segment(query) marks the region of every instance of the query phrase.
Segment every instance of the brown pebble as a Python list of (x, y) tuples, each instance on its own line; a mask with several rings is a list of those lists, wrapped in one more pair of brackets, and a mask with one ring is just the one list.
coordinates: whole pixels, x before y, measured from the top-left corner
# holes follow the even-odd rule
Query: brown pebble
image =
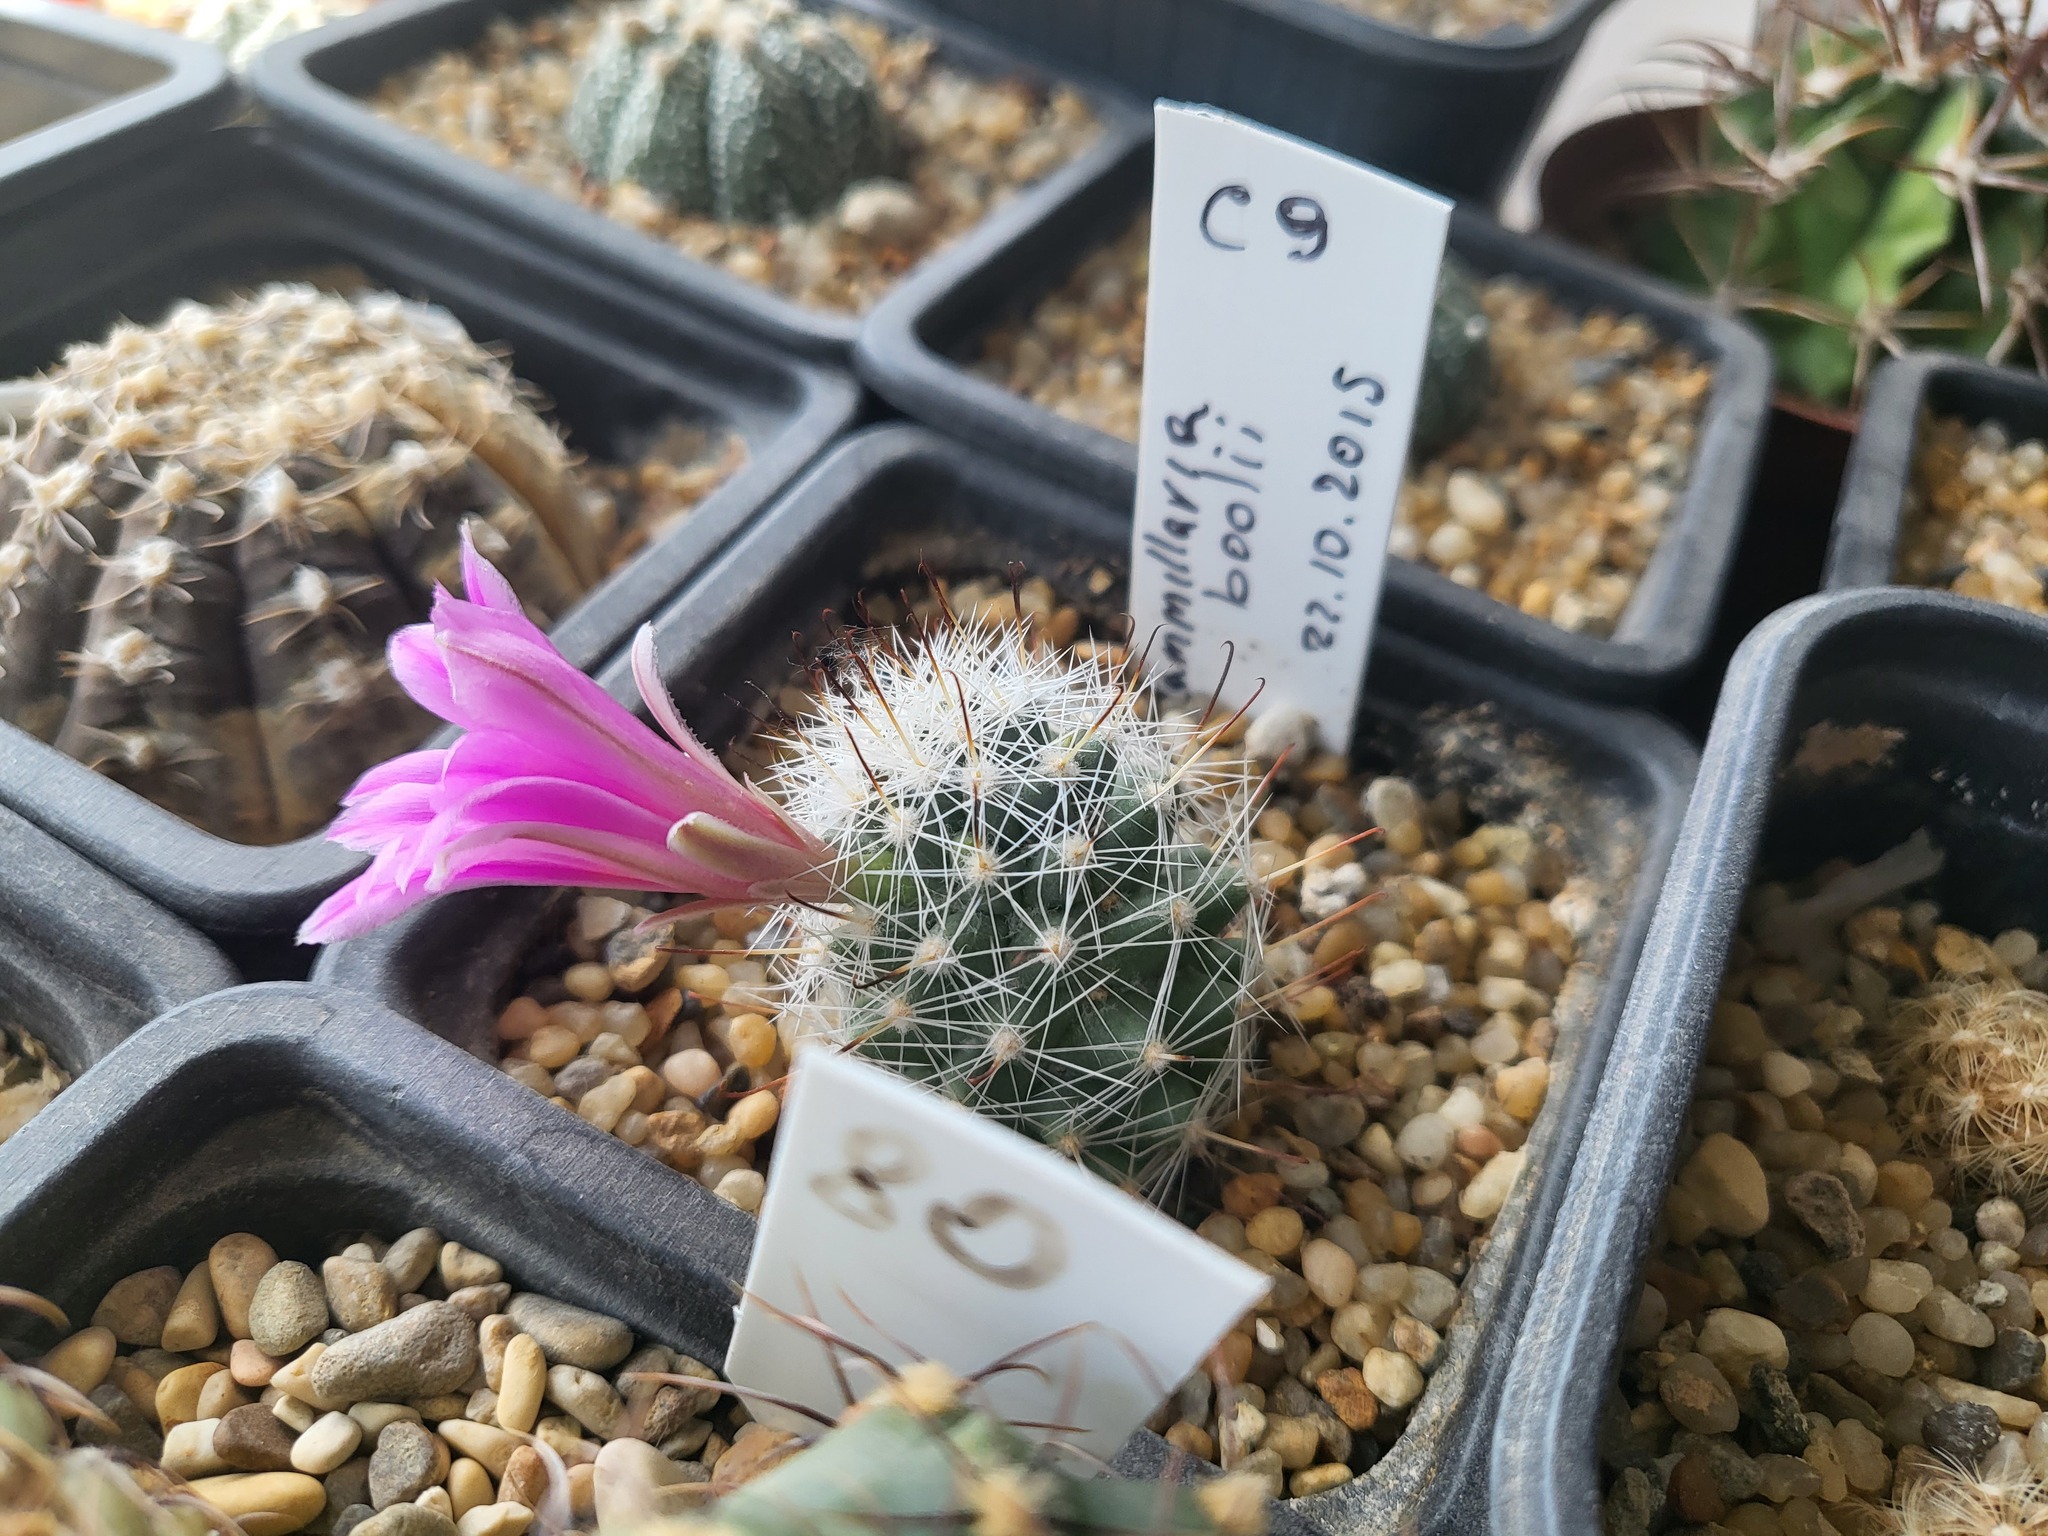
[(265, 1406), (253, 1404), (231, 1409), (214, 1428), (212, 1443), (214, 1454), (234, 1469), (251, 1472), (282, 1471), (291, 1470), (291, 1452), (296, 1435)]
[(797, 1437), (759, 1423), (750, 1423), (741, 1427), (733, 1443), (717, 1461), (712, 1474), (713, 1497), (722, 1497), (800, 1451), (804, 1443)]
[(1711, 1465), (1705, 1456), (1695, 1453), (1682, 1457), (1672, 1471), (1667, 1494), (1673, 1513), (1685, 1524), (1705, 1525), (1720, 1521), (1727, 1512), (1727, 1505), (1717, 1486)]
[(162, 1349), (174, 1352), (188, 1352), (213, 1346), (219, 1332), (220, 1318), (209, 1266), (202, 1263), (187, 1274), (167, 1317), (162, 1333)]
[(167, 1266), (148, 1269), (125, 1277), (108, 1291), (91, 1318), (92, 1325), (107, 1328), (120, 1344), (130, 1347), (160, 1347), (165, 1323), (181, 1289), (182, 1277), (176, 1269)]
[(208, 1268), (221, 1319), (232, 1339), (249, 1338), (249, 1308), (261, 1279), (278, 1263), (278, 1255), (268, 1243), (250, 1233), (236, 1233), (224, 1237), (214, 1244), (208, 1255)]
[(1366, 1384), (1362, 1373), (1357, 1367), (1345, 1367), (1324, 1372), (1316, 1378), (1315, 1386), (1318, 1393), (1347, 1427), (1353, 1430), (1368, 1430), (1377, 1422), (1379, 1403)]
[(277, 1372), (285, 1362), (264, 1353), (251, 1339), (237, 1339), (230, 1349), (228, 1368), (235, 1381), (244, 1387), (257, 1388), (268, 1386)]
[(538, 1509), (547, 1492), (549, 1476), (546, 1463), (539, 1452), (529, 1445), (523, 1445), (512, 1453), (498, 1487), (497, 1501), (522, 1504), (531, 1509)]

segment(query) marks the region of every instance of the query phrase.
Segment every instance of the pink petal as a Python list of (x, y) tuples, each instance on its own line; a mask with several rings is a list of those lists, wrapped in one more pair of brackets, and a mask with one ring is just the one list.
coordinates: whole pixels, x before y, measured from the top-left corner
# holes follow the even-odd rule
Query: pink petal
[(682, 719), (659, 673), (652, 624), (642, 624), (631, 647), (631, 663), (637, 689), (653, 717), (679, 749), (692, 759), (701, 762), (711, 761), (712, 757)]
[(444, 720), (451, 718), (454, 705), (447, 665), (432, 624), (405, 626), (393, 633), (387, 645), (387, 653), (393, 675), (406, 692), (425, 709)]
[(659, 682), (650, 631), (643, 631), (633, 646), (634, 672), (650, 712), (670, 737), (667, 741), (562, 657), (521, 610), (511, 586), (477, 553), (465, 527), (463, 557), (467, 600), (437, 590), (430, 624), (401, 630), (389, 644), (393, 672), (414, 699), (466, 732), (452, 748), (405, 754), (362, 775), (329, 832), (334, 841), (374, 853), (368, 870), (317, 908), (301, 930), (302, 942), (332, 942), (368, 931), (436, 894), (496, 884), (563, 884), (687, 893), (714, 900), (824, 899), (830, 851), (757, 790), (734, 779), (688, 729)]
[(472, 523), (465, 518), (461, 531), (461, 563), (466, 597), (471, 602), (486, 608), (523, 615), (523, 606), (509, 581), (475, 550)]

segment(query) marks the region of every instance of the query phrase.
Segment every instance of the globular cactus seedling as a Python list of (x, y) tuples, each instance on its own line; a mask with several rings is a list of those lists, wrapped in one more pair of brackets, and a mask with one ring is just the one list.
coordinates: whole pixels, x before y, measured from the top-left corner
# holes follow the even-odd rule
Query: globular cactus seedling
[[(21, 1536), (200, 1536), (233, 1529), (223, 1517), (181, 1487), (179, 1481), (121, 1449), (73, 1444), (75, 1433), (101, 1432), (110, 1439), (117, 1427), (95, 1404), (50, 1374), (14, 1363), (0, 1352), (0, 1530)], [(33, 1311), (64, 1328), (64, 1314), (45, 1300), (10, 1287), (0, 1286), (0, 1306)]]
[(45, 378), (34, 416), (0, 441), (0, 715), (210, 832), (249, 844), (285, 841), (321, 826), (361, 770), (417, 743), (430, 724), (391, 678), (384, 651), (390, 633), (423, 614), (435, 582), (453, 582), (461, 527), (469, 517), (530, 610), (556, 617), (601, 576), (612, 508), (578, 487), (565, 446), (534, 411), (502, 362), (483, 352), (445, 311), (374, 292), (351, 298), (281, 283), (219, 307), (183, 303), (156, 327), (119, 324), (101, 344), (74, 346)]
[(768, 787), (794, 819), (835, 853), (838, 906), (786, 908), (780, 944), (791, 950), (784, 1028), (842, 1043), (1060, 1151), (1122, 1186), (1156, 1194), (1179, 1172), (1204, 1124), (1232, 1105), (1246, 1064), (1251, 984), (1259, 973), (1262, 891), (1249, 872), (1249, 830), (1254, 801), (1241, 767), (1221, 769), (1202, 756), (1204, 729), (1159, 719), (1148, 691), (1115, 668), (1034, 643), (1028, 627), (940, 624), (912, 633), (852, 633), (821, 664), (829, 683), (777, 762)]
[(1479, 280), (1455, 255), (1446, 253), (1439, 274), (1410, 446), (1412, 460), (1426, 459), (1464, 435), (1482, 416), (1493, 386), (1491, 323), (1485, 311)]
[(651, 0), (606, 16), (586, 59), (563, 125), (570, 146), (588, 173), (606, 182), (634, 181), (687, 213), (707, 214), (728, 222), (765, 223), (823, 213), (858, 181), (888, 175), (895, 162), (893, 131), (864, 58), (825, 18), (784, 0)]
[(1950, 1159), (1960, 1173), (1977, 1185), (2017, 1199), (2037, 1218), (2048, 1215), (2048, 995), (2023, 987), (2008, 977), (1950, 979), (1901, 1007), (1890, 1023), (1887, 1062), (1903, 1123), (1923, 1148)]
[(2048, 158), (2041, 76), (2048, 36), (2029, 38), (2017, 7), (1982, 0), (1951, 7), (1920, 0), (1859, 0), (1845, 22), (1814, 20), (1796, 0), (1779, 0), (1761, 28), (1766, 44), (1752, 60), (1709, 54), (1723, 87), (1699, 112), (1697, 135), (1670, 134), (1677, 169), (1645, 180), (1629, 238), (1637, 257), (1655, 271), (1707, 291), (1768, 333), (1785, 377), (1809, 398), (1833, 404), (1854, 398), (1877, 357), (1927, 345), (2048, 367), (2040, 314), (2048, 289)]
[(910, 1531), (982, 1536), (1262, 1536), (1267, 1526), (1266, 1499), (1254, 1479), (1234, 1475), (1191, 1485), (1080, 1475), (1056, 1469), (1014, 1427), (969, 1401), (972, 1390), (936, 1363), (919, 1361), (859, 1402), (811, 1445), (697, 1512), (667, 1519), (617, 1515), (601, 1522), (600, 1536), (677, 1536), (717, 1532), (724, 1536), (869, 1536)]
[(2048, 1486), (2019, 1453), (1999, 1445), (1986, 1455), (1983, 1467), (1969, 1469), (1947, 1463), (1904, 1480), (1880, 1515), (1879, 1536), (2048, 1536)]

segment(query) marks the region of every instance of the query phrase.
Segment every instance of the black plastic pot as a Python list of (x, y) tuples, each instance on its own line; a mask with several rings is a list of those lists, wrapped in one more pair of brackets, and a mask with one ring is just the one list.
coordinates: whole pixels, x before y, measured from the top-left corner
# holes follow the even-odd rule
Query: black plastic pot
[[(18, 1023), (49, 1048), (55, 1062), (75, 1079), (155, 1015), (236, 983), (237, 978), (225, 958), (198, 933), (17, 815), (0, 809), (0, 1021)], [(0, 1148), (0, 1162), (7, 1160), (17, 1137)]]
[[(250, 129), (225, 129), (141, 162), (0, 233), (0, 268), (9, 274), (0, 312), (0, 377), (28, 373), (53, 360), (70, 341), (95, 338), (120, 314), (151, 320), (178, 299), (345, 262), (396, 289), (445, 304), (480, 340), (508, 343), (515, 371), (547, 392), (576, 445), (600, 458), (628, 451), (636, 434), (666, 416), (719, 420), (747, 439), (750, 459), (676, 530), (612, 576), (557, 624), (553, 637), (574, 663), (591, 670), (611, 658), (645, 619), (854, 418), (859, 390), (839, 372), (777, 358), (729, 327), (662, 309), (417, 193), (392, 188)], [(309, 910), (364, 862), (315, 836), (275, 847), (242, 846), (205, 833), (11, 726), (0, 725), (0, 798), (211, 934), (289, 935)]]
[[(1743, 645), (1728, 676), (1692, 802), (1540, 1276), (1521, 1330), (1492, 1455), (1493, 1530), (1507, 1536), (1575, 1536), (1600, 1527), (1602, 1491), (1595, 1444), (1604, 1400), (1614, 1380), (1620, 1337), (1637, 1301), (1640, 1265), (1663, 1201), (1740, 907), (1755, 878), (1800, 877), (1831, 856), (1865, 861), (1926, 826), (1948, 857), (1932, 891), (1949, 920), (1987, 931), (2048, 922), (2048, 887), (2039, 876), (2048, 840), (2038, 809), (2048, 792), (2048, 632), (2025, 614), (1944, 594), (1895, 589), (1812, 597), (1775, 614)], [(1793, 764), (1806, 730), (1821, 721), (1848, 728), (1868, 723), (1904, 733), (1881, 762), (1816, 775)]]
[(1822, 589), (1831, 591), (1892, 584), (1923, 417), (1929, 412), (1960, 418), (1973, 426), (1992, 421), (2006, 428), (2016, 442), (2048, 436), (2048, 382), (2033, 373), (1933, 352), (1923, 352), (1885, 361), (1873, 376), (1865, 398), (1860, 429), (1852, 445), (1828, 549)]
[[(1659, 696), (1697, 663), (1711, 634), (1763, 443), (1772, 398), (1770, 353), (1755, 332), (1660, 283), (1541, 237), (1514, 233), (1462, 206), (1454, 214), (1448, 243), (1477, 272), (1524, 276), (1573, 309), (1605, 308), (1645, 315), (1664, 338), (1683, 343), (1716, 367), (1715, 382), (1702, 418), (1690, 481), (1612, 638), (1571, 633), (1466, 587), (1417, 562), (1389, 560), (1382, 606), (1387, 623), (1437, 645), (1584, 696), (1640, 703)], [(1125, 507), (1135, 495), (1136, 445), (1062, 417), (966, 367), (994, 325), (1033, 306), (1090, 252), (1118, 236), (1150, 198), (1150, 148), (1136, 145), (1115, 168), (1051, 218), (1001, 241), (983, 241), (972, 268), (916, 275), (878, 306), (862, 333), (855, 366), (871, 386), (909, 414)]]
[[(798, 354), (843, 361), (859, 330), (860, 317), (808, 307), (682, 254), (662, 241), (484, 165), (380, 118), (361, 97), (394, 73), (441, 52), (468, 46), (495, 20), (524, 18), (560, 7), (564, 0), (385, 0), (360, 14), (273, 44), (249, 69), (250, 87), (288, 130), (310, 136), (404, 184), (485, 215), (493, 221), (675, 303), (738, 323)], [(1150, 137), (1149, 115), (1110, 94), (1090, 92), (1090, 103), (1104, 124), (1101, 138), (1071, 162), (994, 209), (968, 239), (1027, 229), (1088, 185), (1131, 144)], [(941, 53), (969, 72), (988, 75), (1037, 74), (1015, 56), (940, 27)], [(954, 271), (964, 262), (964, 241), (929, 256), (915, 271)], [(844, 0), (852, 8), (902, 26), (906, 18), (889, 0)]]
[[(1467, 1307), (1448, 1337), (1448, 1355), (1396, 1449), (1357, 1483), (1290, 1506), (1324, 1531), (1469, 1530), (1480, 1517), (1487, 1433), (1509, 1345), (1580, 1128), (1690, 778), (1691, 752), (1666, 725), (1641, 715), (1567, 702), (1383, 630), (1374, 653), (1354, 759), (1413, 768), (1417, 716), (1430, 707), (1490, 705), (1518, 745), (1557, 765), (1571, 805), (1551, 804), (1550, 815), (1578, 829), (1585, 869), (1617, 894), (1602, 935), (1605, 983), (1564, 1028), (1547, 1108), (1529, 1142), (1531, 1166), (1466, 1283)], [(754, 722), (749, 708), (788, 677), (791, 627), (812, 627), (822, 607), (839, 610), (867, 582), (893, 590), (926, 558), (942, 573), (997, 573), (1015, 559), (1059, 585), (1099, 563), (1120, 569), (1128, 552), (1128, 521), (1121, 513), (913, 426), (868, 430), (838, 447), (666, 612), (656, 630), (663, 671), (685, 717), (709, 743), (731, 742)], [(562, 911), (557, 891), (492, 891), (439, 900), (379, 934), (325, 951), (315, 979), (368, 992), (484, 1058), (495, 1056), (491, 1024), (521, 955)], [(618, 698), (632, 698), (631, 677), (615, 666), (602, 678)], [(1484, 780), (1491, 773), (1482, 753), (1450, 770)]]
[(1607, 0), (1561, 0), (1556, 17), (1532, 34), (1516, 27), (1470, 41), (1438, 40), (1367, 18), (1325, 0), (917, 0), (918, 8), (964, 20), (1058, 65), (1095, 69), (1143, 97), (1164, 97), (1210, 103), (1338, 150), (1415, 181), (1491, 207), (1503, 190), (1518, 154)]
[(0, 5), (0, 215), (9, 215), (51, 192), (95, 179), (121, 162), (218, 122), (239, 98), (218, 49), (114, 18), (82, 5), (35, 0), (5, 0)]
[[(83, 1319), (114, 1280), (145, 1266), (197, 1263), (217, 1237), (242, 1229), (263, 1236), (289, 1256), (318, 1260), (333, 1233), (374, 1230), (390, 1238), (422, 1224), (501, 1259), (520, 1284), (617, 1316), (642, 1334), (711, 1362), (721, 1360), (752, 1229), (736, 1210), (364, 999), (300, 985), (274, 984), (221, 993), (167, 1015), (123, 1044), (6, 1145), (7, 1177), (0, 1180), (0, 1283), (29, 1286)], [(24, 1330), (12, 1317), (0, 1317), (0, 1333)]]

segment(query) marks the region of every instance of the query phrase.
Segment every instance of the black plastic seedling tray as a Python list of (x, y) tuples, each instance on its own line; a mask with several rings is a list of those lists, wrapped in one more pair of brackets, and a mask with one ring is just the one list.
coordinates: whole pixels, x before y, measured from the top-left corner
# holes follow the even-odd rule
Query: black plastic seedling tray
[(1533, 33), (1516, 27), (1474, 40), (1439, 40), (1370, 19), (1326, 0), (917, 0), (918, 8), (965, 20), (1052, 63), (1096, 70), (1139, 95), (1206, 102), (1266, 123), (1433, 187), (1491, 206), (1504, 188), (1516, 157), (1608, 0), (1562, 0), (1553, 19)]
[[(1728, 674), (1692, 801), (1552, 1240), (1520, 1333), (1493, 1452), (1493, 1528), (1501, 1536), (1577, 1536), (1600, 1528), (1602, 1490), (1595, 1442), (1623, 1331), (1637, 1301), (1641, 1260), (1660, 1212), (1741, 906), (1755, 878), (1798, 878), (1833, 856), (1864, 862), (1926, 826), (1947, 858), (1931, 889), (1947, 920), (1988, 931), (2048, 923), (2048, 833), (2039, 810), (2048, 797), (2048, 631), (2027, 615), (1945, 594), (1893, 589), (1811, 597), (1775, 614), (1745, 642)], [(1817, 775), (1795, 762), (1807, 730), (1819, 723), (1902, 732), (1883, 759)]]
[[(1357, 1483), (1289, 1506), (1324, 1532), (1471, 1530), (1480, 1518), (1488, 1431), (1509, 1346), (1583, 1120), (1691, 776), (1692, 754), (1669, 727), (1644, 715), (1569, 702), (1383, 630), (1374, 651), (1355, 758), (1405, 767), (1417, 717), (1428, 707), (1489, 705), (1508, 734), (1559, 765), (1571, 806), (1551, 805), (1551, 815), (1579, 829), (1587, 872), (1623, 885), (1603, 936), (1605, 981), (1567, 1026), (1553, 1065), (1552, 1098), (1529, 1143), (1531, 1166), (1466, 1282), (1467, 1306), (1447, 1338), (1448, 1354), (1398, 1445)], [(656, 626), (660, 664), (685, 718), (710, 743), (730, 742), (751, 724), (750, 708), (787, 678), (792, 628), (809, 629), (827, 606), (843, 614), (859, 587), (913, 582), (921, 558), (943, 573), (998, 573), (1015, 560), (1055, 582), (1100, 562), (1121, 569), (1128, 550), (1128, 518), (1111, 508), (913, 426), (869, 430), (839, 446), (668, 610)], [(492, 1026), (521, 956), (562, 912), (560, 892), (524, 890), (470, 893), (433, 903), (380, 933), (324, 951), (315, 979), (369, 993), (485, 1059), (494, 1056)], [(621, 700), (633, 701), (630, 674), (614, 666), (601, 679)]]
[[(293, 983), (226, 991), (166, 1015), (124, 1043), (9, 1142), (0, 1193), (0, 1283), (30, 1287), (82, 1320), (113, 1281), (144, 1266), (196, 1264), (220, 1235), (248, 1230), (316, 1264), (334, 1234), (373, 1230), (389, 1239), (422, 1224), (500, 1259), (519, 1284), (618, 1317), (642, 1335), (711, 1362), (722, 1359), (752, 1227), (736, 1210), (364, 999)], [(0, 1336), (27, 1329), (11, 1317), (0, 1317)]]
[[(55, 359), (68, 342), (97, 338), (118, 315), (151, 321), (181, 297), (217, 295), (237, 285), (344, 265), (451, 310), (480, 341), (507, 343), (514, 372), (543, 389), (575, 445), (599, 458), (628, 449), (635, 436), (667, 416), (719, 420), (747, 440), (748, 462), (677, 528), (617, 572), (558, 623), (553, 638), (576, 665), (592, 670), (609, 659), (649, 615), (853, 419), (860, 398), (853, 380), (834, 370), (784, 359), (724, 325), (664, 310), (416, 193), (391, 188), (248, 129), (226, 129), (138, 164), (0, 233), (0, 268), (9, 274), (0, 310), (0, 378), (29, 373)], [(209, 933), (285, 935), (364, 860), (315, 836), (275, 847), (242, 846), (207, 834), (11, 726), (0, 725), (0, 798)]]
[[(143, 1024), (160, 1013), (236, 983), (236, 976), (224, 957), (198, 933), (14, 813), (0, 809), (0, 1022), (18, 1024), (48, 1047), (55, 1062), (76, 1079)], [(0, 1166), (8, 1162), (14, 1139), (0, 1149)]]
[[(1545, 238), (1512, 232), (1463, 206), (1452, 217), (1449, 246), (1480, 274), (1526, 277), (1572, 309), (1640, 313), (1668, 340), (1682, 343), (1715, 366), (1715, 379), (1700, 425), (1690, 479), (1669, 516), (1663, 538), (1612, 638), (1572, 633), (1454, 582), (1420, 562), (1388, 561), (1382, 611), (1392, 626), (1455, 652), (1583, 696), (1629, 702), (1656, 699), (1699, 662), (1707, 646), (1735, 551), (1770, 412), (1773, 371), (1768, 349), (1749, 328), (1654, 280)], [(1034, 306), (1092, 251), (1119, 236), (1150, 199), (1150, 147), (1138, 146), (1054, 216), (1003, 238), (977, 241), (971, 266), (917, 274), (878, 306), (862, 333), (855, 366), (872, 387), (910, 415), (1127, 508), (1135, 495), (1136, 445), (1066, 418), (970, 371), (969, 362), (993, 326)]]
[(122, 161), (214, 124), (230, 110), (239, 97), (220, 52), (208, 46), (107, 16), (85, 6), (41, 0), (0, 0), (0, 215), (9, 215), (45, 195), (94, 180)]
[(2048, 437), (2048, 381), (2033, 373), (1931, 351), (1885, 361), (1872, 378), (1848, 461), (1830, 539), (1823, 579), (1823, 591), (1892, 585), (1923, 418), (1929, 412), (1960, 418), (1974, 426), (1993, 421), (2005, 428), (2015, 442)]
[[(336, 1239), (370, 1231), (390, 1239), (421, 1225), (500, 1260), (513, 1283), (620, 1319), (638, 1335), (722, 1368), (751, 1242), (752, 1220), (722, 1201), (360, 996), (305, 984), (273, 983), (220, 993), (168, 1015), (126, 1044), (9, 1143), (0, 1199), (0, 1284), (28, 1287), (83, 1320), (114, 1281), (147, 1266), (194, 1266), (221, 1235), (252, 1231), (289, 1257), (318, 1263)], [(54, 1341), (49, 1327), (16, 1313), (0, 1313), (0, 1340), (31, 1356)], [(1135, 1440), (1115, 1462), (1128, 1476), (1187, 1475)], [(1271, 1536), (1314, 1536), (1313, 1529), (1282, 1514)]]
[[(470, 46), (495, 20), (517, 21), (561, 7), (566, 0), (384, 0), (367, 11), (272, 45), (251, 65), (250, 87), (287, 129), (326, 143), (356, 162), (377, 167), (388, 177), (473, 211), (667, 300), (731, 320), (800, 355), (843, 360), (859, 332), (859, 316), (808, 307), (680, 253), (659, 239), (467, 158), (383, 119), (361, 98), (390, 76), (441, 52)], [(1136, 142), (1150, 138), (1149, 115), (1110, 93), (1091, 91), (1088, 99), (1104, 125), (1100, 138), (1063, 167), (993, 209), (974, 233), (1022, 231), (1052, 213)], [(1009, 53), (939, 26), (941, 53), (969, 72), (987, 75), (1040, 74)], [(906, 18), (889, 0), (843, 0), (846, 6), (903, 27)], [(915, 271), (952, 271), (962, 261), (959, 243), (930, 255)]]

